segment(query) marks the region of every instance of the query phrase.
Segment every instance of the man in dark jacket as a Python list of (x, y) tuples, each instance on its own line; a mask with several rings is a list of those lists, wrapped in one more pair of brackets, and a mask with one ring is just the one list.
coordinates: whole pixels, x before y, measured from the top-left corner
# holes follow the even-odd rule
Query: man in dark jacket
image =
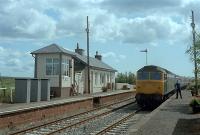
[(176, 100), (178, 97), (178, 92), (180, 94), (181, 100), (182, 98), (181, 89), (179, 81), (177, 79), (176, 85), (175, 83), (176, 96)]

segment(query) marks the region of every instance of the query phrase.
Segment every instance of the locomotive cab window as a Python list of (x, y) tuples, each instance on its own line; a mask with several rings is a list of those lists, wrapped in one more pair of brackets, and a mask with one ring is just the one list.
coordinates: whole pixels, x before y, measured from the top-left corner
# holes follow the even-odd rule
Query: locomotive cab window
[(162, 80), (162, 74), (159, 72), (151, 72), (150, 75), (150, 80)]
[(138, 72), (137, 77), (138, 80), (149, 80), (149, 72)]

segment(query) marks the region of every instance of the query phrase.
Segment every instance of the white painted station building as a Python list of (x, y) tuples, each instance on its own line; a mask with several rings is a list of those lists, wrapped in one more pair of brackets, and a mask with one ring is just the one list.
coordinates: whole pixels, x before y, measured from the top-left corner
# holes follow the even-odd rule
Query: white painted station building
[(88, 91), (88, 85), (87, 87), (88, 82), (87, 75), (87, 57), (84, 53), (84, 50), (79, 48), (78, 43), (74, 53), (73, 52), (65, 49), (55, 44), (50, 45), (35, 51), (31, 52), (32, 55), (35, 59), (35, 63), (34, 78), (46, 78), (50, 79), (51, 93), (54, 97), (67, 97), (71, 95), (71, 91), (72, 83), (75, 87), (75, 93), (78, 94), (102, 92), (105, 88), (108, 90), (112, 90), (115, 85), (115, 74), (116, 70), (102, 61), (102, 56), (96, 52), (95, 58), (91, 57), (89, 58), (90, 64), (90, 91)]

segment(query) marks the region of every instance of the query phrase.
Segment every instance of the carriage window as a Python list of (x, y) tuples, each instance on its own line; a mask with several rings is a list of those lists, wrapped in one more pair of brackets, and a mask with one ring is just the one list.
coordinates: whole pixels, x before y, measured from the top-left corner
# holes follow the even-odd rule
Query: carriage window
[(138, 72), (137, 78), (139, 79), (137, 80), (149, 80), (149, 72)]
[(164, 79), (167, 80), (167, 74), (164, 74)]
[(161, 73), (157, 72), (151, 72), (150, 75), (150, 80), (161, 80), (162, 78), (162, 77)]

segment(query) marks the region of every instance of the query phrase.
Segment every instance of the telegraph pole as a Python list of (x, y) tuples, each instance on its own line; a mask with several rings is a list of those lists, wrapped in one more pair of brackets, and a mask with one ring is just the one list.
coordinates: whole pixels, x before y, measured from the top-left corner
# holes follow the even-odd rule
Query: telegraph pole
[(192, 10), (192, 23), (191, 23), (193, 38), (193, 46), (194, 60), (195, 72), (194, 70), (195, 78), (195, 92), (196, 96), (198, 93), (198, 85), (197, 72), (197, 68), (196, 53), (196, 47), (195, 32), (195, 27), (194, 18), (194, 14)]
[(147, 56), (148, 50), (147, 49), (139, 51), (141, 52), (145, 52), (146, 54), (146, 67), (148, 64), (147, 60)]
[(87, 73), (88, 77), (87, 75), (88, 81), (88, 92), (90, 95), (90, 68), (89, 55), (89, 28), (88, 15), (87, 17), (87, 26), (86, 30), (87, 34), (87, 69), (88, 75)]

